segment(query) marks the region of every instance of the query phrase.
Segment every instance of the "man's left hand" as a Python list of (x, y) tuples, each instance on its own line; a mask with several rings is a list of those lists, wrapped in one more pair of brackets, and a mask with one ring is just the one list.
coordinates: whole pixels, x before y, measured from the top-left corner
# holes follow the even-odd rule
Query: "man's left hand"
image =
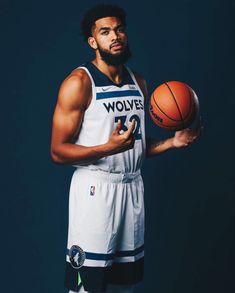
[(200, 118), (193, 129), (188, 128), (178, 131), (175, 132), (175, 136), (173, 138), (173, 146), (177, 148), (187, 147), (198, 139), (202, 132), (203, 128), (201, 125), (201, 120)]

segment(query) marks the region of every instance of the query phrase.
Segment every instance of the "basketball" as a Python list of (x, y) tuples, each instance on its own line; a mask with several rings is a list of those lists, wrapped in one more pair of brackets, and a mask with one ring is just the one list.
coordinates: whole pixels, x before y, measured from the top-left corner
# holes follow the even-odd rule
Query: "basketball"
[(150, 98), (150, 102), (149, 109), (150, 115), (153, 120), (155, 124), (162, 128), (175, 131), (184, 129), (190, 126), (190, 125), (195, 119), (198, 114), (199, 110), (199, 105), (197, 96), (193, 89), (185, 83), (177, 81), (170, 81), (162, 84), (155, 89), (152, 94)]

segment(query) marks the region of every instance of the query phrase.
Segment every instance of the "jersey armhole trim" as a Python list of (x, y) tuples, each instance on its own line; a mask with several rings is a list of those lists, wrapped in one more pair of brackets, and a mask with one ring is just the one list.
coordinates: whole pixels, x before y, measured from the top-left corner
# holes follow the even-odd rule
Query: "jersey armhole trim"
[(140, 92), (144, 101), (145, 101), (145, 98), (143, 93), (140, 87), (139, 86), (139, 85), (133, 73), (129, 67), (125, 66), (131, 76), (131, 77), (133, 80), (136, 86)]
[(80, 66), (76, 69), (82, 69), (86, 72), (89, 77), (91, 81), (92, 89), (92, 96), (91, 101), (89, 105), (85, 111), (85, 113), (87, 113), (91, 111), (94, 105), (96, 100), (96, 96), (95, 85), (94, 81), (89, 71), (86, 67), (82, 66)]
[[(141, 89), (140, 88), (138, 83), (134, 75), (134, 74), (129, 67), (126, 66), (127, 69), (133, 80), (141, 94), (143, 99), (144, 105), (146, 104), (145, 97)], [(146, 157), (146, 138), (144, 133), (143, 145), (144, 145), (143, 149), (144, 147), (144, 154), (143, 158), (145, 159)]]

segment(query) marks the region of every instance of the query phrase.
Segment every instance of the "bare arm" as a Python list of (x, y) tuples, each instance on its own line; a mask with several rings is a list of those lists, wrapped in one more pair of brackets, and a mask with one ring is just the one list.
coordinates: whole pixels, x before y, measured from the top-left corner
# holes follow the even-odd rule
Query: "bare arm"
[[(201, 133), (203, 128), (201, 126), (201, 121), (199, 117), (198, 117), (196, 122), (194, 128), (190, 129), (189, 128), (181, 130), (182, 131), (176, 131), (174, 136), (166, 139), (164, 140), (155, 139), (146, 137), (146, 156), (148, 157), (160, 154), (168, 150), (176, 148), (181, 148), (186, 147), (192, 143), (197, 140)], [(143, 77), (135, 73), (135, 76), (139, 86), (143, 93), (145, 98), (145, 104), (146, 104), (148, 96), (146, 82)]]
[(122, 126), (120, 120), (117, 125), (106, 144), (89, 147), (74, 144), (75, 139), (79, 134), (85, 112), (91, 100), (91, 85), (90, 80), (86, 73), (82, 70), (77, 70), (64, 80), (59, 91), (58, 99), (53, 118), (51, 145), (51, 156), (54, 162), (62, 164), (81, 164), (93, 162), (103, 157), (127, 150), (134, 147), (134, 139), (132, 133), (135, 127), (135, 120), (131, 125), (128, 130), (121, 134), (119, 132)]
[(188, 146), (197, 140), (201, 134), (203, 127), (201, 126), (201, 122), (199, 118), (196, 122), (196, 124), (195, 128), (189, 129), (191, 128), (187, 128), (180, 131), (176, 131), (174, 136), (164, 140), (160, 141), (154, 139), (148, 138), (146, 140), (146, 156), (150, 157), (151, 156), (157, 155), (171, 149), (178, 148), (183, 148)]

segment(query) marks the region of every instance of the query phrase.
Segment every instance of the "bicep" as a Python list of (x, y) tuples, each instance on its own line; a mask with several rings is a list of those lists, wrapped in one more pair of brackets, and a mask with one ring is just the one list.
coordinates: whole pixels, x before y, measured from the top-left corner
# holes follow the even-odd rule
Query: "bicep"
[(58, 99), (53, 117), (52, 132), (52, 146), (64, 143), (73, 143), (74, 139), (78, 134), (81, 127), (82, 122), (86, 107), (88, 103), (89, 97), (89, 85), (85, 81), (75, 77), (67, 80), (63, 83), (61, 87), (58, 95)]
[(80, 129), (84, 113), (85, 112), (81, 109), (77, 109), (69, 110), (63, 108), (63, 106), (57, 105), (55, 111), (53, 118), (52, 135), (52, 141), (55, 143), (72, 143), (75, 137), (77, 136)]

